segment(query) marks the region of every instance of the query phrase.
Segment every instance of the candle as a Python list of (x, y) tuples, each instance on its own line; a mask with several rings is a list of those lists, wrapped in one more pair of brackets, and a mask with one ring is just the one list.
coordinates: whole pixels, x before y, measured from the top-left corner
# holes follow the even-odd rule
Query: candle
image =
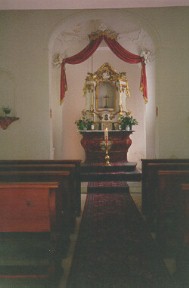
[(107, 144), (108, 140), (108, 128), (106, 127), (104, 131), (104, 138)]
[(120, 93), (120, 107), (122, 104), (122, 93)]

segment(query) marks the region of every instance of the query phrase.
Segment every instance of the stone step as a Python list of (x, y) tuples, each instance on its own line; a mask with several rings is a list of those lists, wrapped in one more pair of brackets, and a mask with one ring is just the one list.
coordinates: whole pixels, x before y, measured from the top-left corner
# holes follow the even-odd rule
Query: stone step
[(81, 166), (81, 173), (85, 173), (90, 171), (91, 172), (120, 172), (118, 171), (125, 172), (131, 172), (136, 170), (136, 167), (137, 163), (135, 162), (112, 162), (114, 163), (110, 163), (110, 166), (106, 166), (105, 163), (82, 163)]
[(140, 171), (136, 170), (135, 171), (129, 172), (120, 172), (122, 171), (117, 172), (105, 173), (93, 172), (81, 173), (81, 181), (85, 182), (94, 181), (141, 181), (142, 175), (142, 174)]
[(118, 193), (122, 192), (128, 193), (129, 191), (129, 187), (126, 181), (109, 181), (103, 182), (105, 181), (101, 181), (97, 182), (89, 182), (88, 185), (87, 189), (87, 193), (114, 193), (118, 192)]

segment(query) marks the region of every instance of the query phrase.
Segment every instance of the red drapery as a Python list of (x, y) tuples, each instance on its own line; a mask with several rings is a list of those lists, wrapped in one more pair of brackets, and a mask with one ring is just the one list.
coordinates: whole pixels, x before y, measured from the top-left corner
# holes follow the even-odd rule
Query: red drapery
[(89, 43), (83, 50), (76, 54), (70, 57), (63, 59), (61, 66), (61, 78), (60, 97), (61, 103), (64, 98), (67, 89), (67, 85), (65, 69), (65, 64), (78, 64), (83, 62), (89, 58), (96, 50), (100, 44), (103, 39), (111, 50), (116, 56), (122, 60), (131, 64), (134, 64), (141, 63), (142, 66), (141, 71), (141, 75), (140, 88), (143, 93), (143, 96), (146, 103), (148, 99), (147, 96), (147, 84), (146, 71), (144, 58), (138, 55), (136, 55), (130, 52), (125, 49), (114, 39), (109, 38), (105, 35), (100, 35), (99, 37), (95, 39), (90, 41)]

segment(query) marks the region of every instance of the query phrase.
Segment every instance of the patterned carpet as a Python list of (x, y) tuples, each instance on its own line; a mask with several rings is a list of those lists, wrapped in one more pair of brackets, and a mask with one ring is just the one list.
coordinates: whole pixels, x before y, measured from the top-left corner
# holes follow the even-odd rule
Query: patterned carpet
[[(178, 287), (169, 274), (159, 252), (158, 247), (152, 238), (144, 221), (129, 193), (120, 191), (118, 187), (114, 187), (116, 193), (89, 193), (87, 197), (78, 239), (76, 246), (75, 254), (67, 288), (173, 288)], [(103, 188), (97, 191), (103, 191)]]

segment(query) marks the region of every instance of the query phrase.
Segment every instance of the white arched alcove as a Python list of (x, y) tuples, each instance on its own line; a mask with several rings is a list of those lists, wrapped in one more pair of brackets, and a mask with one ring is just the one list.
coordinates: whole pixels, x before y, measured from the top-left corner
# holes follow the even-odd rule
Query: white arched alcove
[[(49, 70), (50, 92), (52, 115), (52, 145), (54, 148), (54, 158), (57, 159), (80, 159), (84, 160), (84, 151), (80, 144), (81, 137), (76, 128), (75, 121), (81, 116), (81, 112), (85, 107), (85, 99), (83, 96), (83, 87), (85, 78), (88, 72), (95, 72), (103, 63), (108, 62), (113, 68), (119, 72), (126, 72), (130, 87), (131, 95), (127, 102), (127, 107), (137, 119), (139, 123), (131, 137), (133, 142), (128, 154), (128, 161), (137, 162), (140, 168), (141, 158), (152, 157), (156, 157), (157, 150), (156, 143), (156, 127), (155, 80), (155, 63), (154, 59), (155, 51), (154, 44), (155, 33), (147, 22), (136, 14), (123, 10), (92, 10), (88, 11), (73, 13), (69, 18), (65, 18), (55, 30), (50, 40), (49, 51)], [(140, 83), (140, 74), (141, 68), (140, 64), (129, 64), (122, 61), (107, 47), (105, 43), (102, 43), (95, 53), (86, 61), (80, 64), (74, 65), (66, 64), (66, 71), (68, 90), (61, 106), (60, 103), (60, 67), (59, 63), (62, 58), (71, 56), (79, 52), (89, 43), (88, 36), (92, 31), (107, 29), (118, 33), (118, 41), (124, 48), (133, 53), (140, 55), (142, 51), (149, 51), (149, 56), (146, 67), (147, 75), (149, 100), (146, 105), (139, 89)]]

